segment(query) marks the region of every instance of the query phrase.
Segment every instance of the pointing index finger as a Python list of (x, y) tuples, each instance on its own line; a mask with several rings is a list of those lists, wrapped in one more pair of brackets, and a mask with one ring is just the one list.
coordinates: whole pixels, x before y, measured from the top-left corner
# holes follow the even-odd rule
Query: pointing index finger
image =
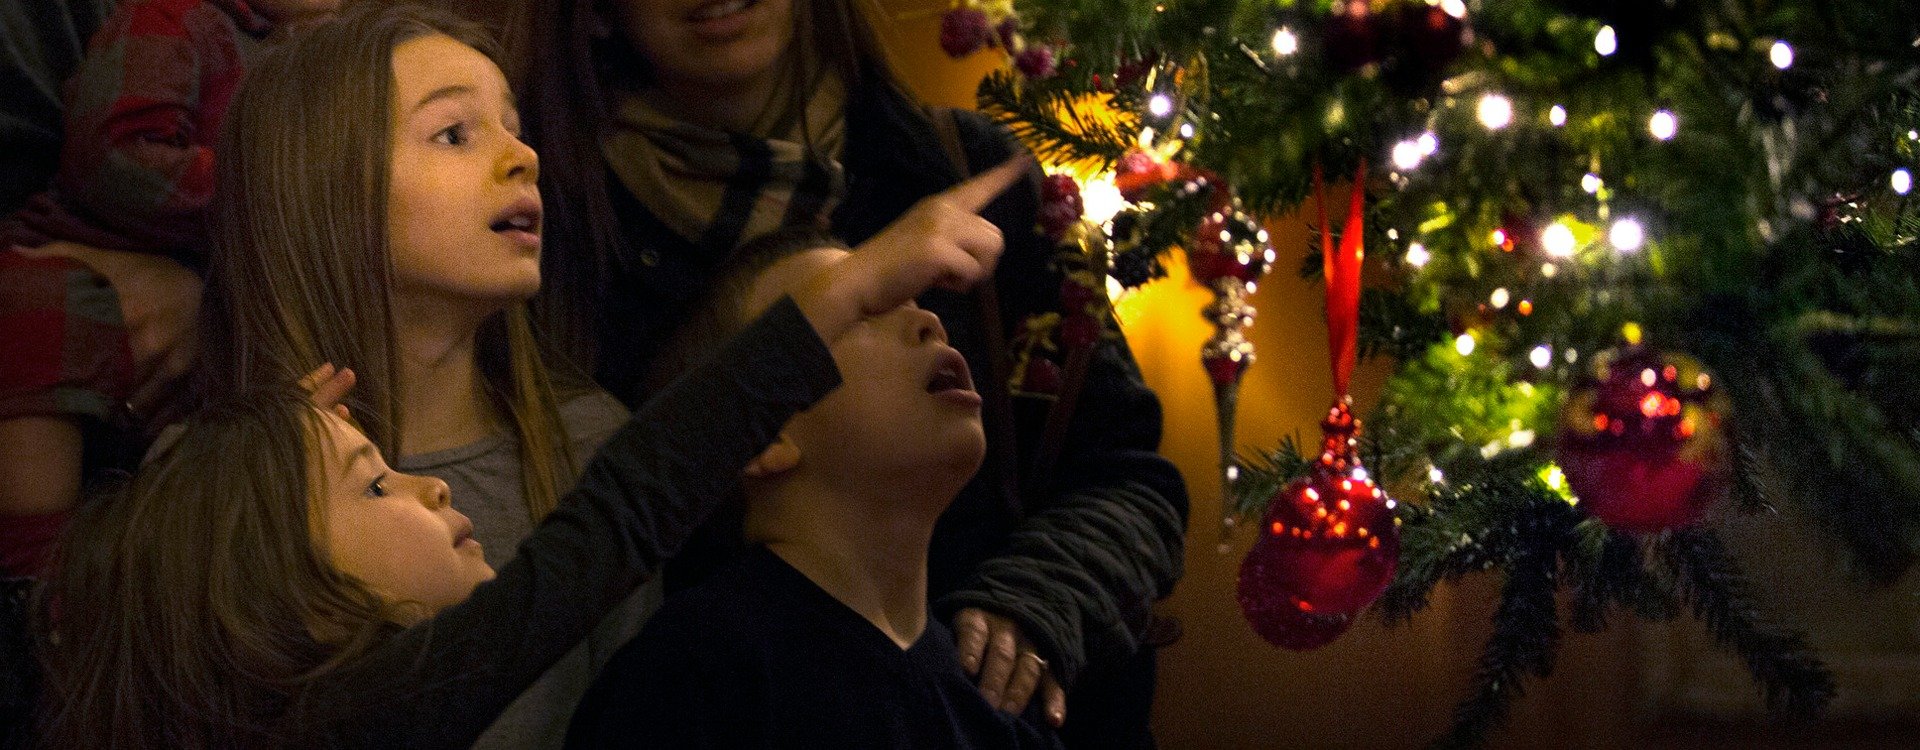
[(977, 214), (1002, 193), (1022, 179), (1035, 162), (1029, 154), (1022, 152), (996, 166), (950, 188), (939, 195), (961, 210)]

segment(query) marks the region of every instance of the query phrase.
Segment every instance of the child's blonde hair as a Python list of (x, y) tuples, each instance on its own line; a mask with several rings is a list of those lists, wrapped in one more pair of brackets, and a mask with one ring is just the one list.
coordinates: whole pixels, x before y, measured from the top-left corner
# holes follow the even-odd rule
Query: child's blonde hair
[[(441, 11), (418, 6), (363, 3), (271, 52), (253, 71), (232, 104), (222, 138), (216, 178), (214, 239), (203, 311), (203, 392), (229, 394), (265, 383), (290, 382), (325, 361), (352, 368), (360, 377), (347, 402), (371, 441), (393, 462), (404, 454), (397, 388), (392, 256), (387, 227), (392, 142), (393, 50), (406, 41), (439, 33), (498, 59), (493, 43), (478, 26)], [(552, 379), (524, 304), (517, 304), (483, 324), (476, 346), (487, 390), (516, 437), (529, 516), (536, 522), (552, 510), (574, 469)]]

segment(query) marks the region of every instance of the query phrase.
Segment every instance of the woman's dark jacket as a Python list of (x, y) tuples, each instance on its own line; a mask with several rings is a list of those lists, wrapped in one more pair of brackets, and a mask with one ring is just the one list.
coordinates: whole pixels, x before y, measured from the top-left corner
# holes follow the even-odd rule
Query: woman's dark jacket
[[(1124, 341), (1114, 337), (1098, 344), (1058, 459), (1044, 477), (1029, 476), (1048, 401), (1021, 397), (1013, 405), (1020, 487), (1008, 497), (1004, 428), (987, 409), (988, 462), (941, 518), (930, 548), (930, 594), (939, 615), (949, 617), (961, 607), (978, 607), (1014, 618), (1068, 684), (1090, 663), (1111, 663), (1134, 653), (1145, 630), (1151, 603), (1167, 595), (1181, 574), (1188, 501), (1183, 480), (1171, 464), (1156, 453), (1163, 423), (1159, 401), (1145, 385)], [(976, 113), (929, 111), (886, 86), (864, 85), (850, 95), (845, 153), (850, 195), (832, 216), (832, 233), (853, 247), (873, 236), (921, 199), (961, 181), (928, 116), (954, 116), (973, 173), (995, 165), (1019, 148), (1003, 130)], [(609, 190), (624, 242), (600, 301), (597, 380), (630, 405), (639, 403), (653, 356), (705, 292), (722, 252), (697, 247), (662, 224), (609, 173)], [(1037, 181), (1028, 181), (997, 199), (981, 213), (1002, 230), (1007, 244), (996, 275), (1002, 334), (1009, 338), (1029, 315), (1059, 310), (1060, 275), (1049, 267), (1054, 247), (1036, 231)], [(952, 343), (971, 362), (975, 383), (988, 383), (991, 359), (973, 298), (937, 290), (919, 301), (939, 315)]]

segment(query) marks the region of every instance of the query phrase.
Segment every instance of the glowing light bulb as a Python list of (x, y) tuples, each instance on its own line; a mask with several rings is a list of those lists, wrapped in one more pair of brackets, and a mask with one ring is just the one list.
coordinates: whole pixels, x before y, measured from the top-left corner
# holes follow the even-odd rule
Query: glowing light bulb
[(1179, 129), (1179, 133), (1182, 138), (1192, 138), (1195, 132), (1192, 123), (1183, 123)]
[(1510, 302), (1510, 291), (1503, 287), (1495, 289), (1490, 295), (1488, 303), (1496, 309), (1502, 309)]
[(1463, 0), (1441, 0), (1439, 7), (1447, 14), (1457, 19), (1464, 19), (1467, 12), (1467, 8)]
[(1272, 49), (1278, 56), (1288, 56), (1298, 52), (1299, 42), (1297, 35), (1287, 27), (1281, 27), (1274, 32), (1271, 42)]
[(1597, 174), (1591, 173), (1586, 173), (1581, 180), (1581, 186), (1584, 191), (1590, 194), (1597, 194), (1603, 185), (1603, 181)]
[(1440, 468), (1436, 466), (1429, 466), (1428, 476), (1431, 482), (1437, 484), (1444, 483), (1445, 479), (1444, 474)]
[(1463, 333), (1456, 337), (1454, 344), (1457, 352), (1462, 356), (1467, 356), (1472, 354), (1476, 346), (1476, 341), (1470, 333)]
[(1541, 239), (1542, 245), (1549, 256), (1564, 258), (1573, 257), (1577, 244), (1576, 239), (1571, 229), (1563, 223), (1555, 222), (1549, 226), (1542, 232)]
[(1172, 100), (1166, 94), (1156, 94), (1149, 100), (1149, 109), (1150, 113), (1157, 117), (1164, 117), (1171, 113), (1172, 109)]
[(1533, 348), (1529, 354), (1529, 361), (1538, 369), (1545, 369), (1550, 366), (1552, 359), (1552, 348), (1544, 343)]
[(1611, 226), (1609, 232), (1609, 242), (1618, 250), (1628, 252), (1636, 251), (1644, 244), (1645, 236), (1644, 228), (1638, 221), (1632, 218), (1625, 218), (1615, 221)]
[(1672, 139), (1677, 133), (1677, 118), (1672, 112), (1663, 109), (1655, 112), (1648, 121), (1649, 132), (1656, 138), (1663, 141)]
[(1392, 149), (1391, 158), (1396, 167), (1402, 170), (1411, 170), (1417, 167), (1425, 156), (1417, 142), (1410, 140), (1398, 142)]
[(1556, 127), (1564, 126), (1567, 120), (1567, 111), (1563, 106), (1557, 105), (1553, 105), (1549, 111), (1549, 120), (1552, 125)]
[(1912, 189), (1912, 177), (1910, 171), (1904, 168), (1894, 170), (1891, 176), (1890, 180), (1892, 188), (1896, 194), (1905, 195)]
[(1437, 152), (1438, 144), (1436, 135), (1430, 131), (1426, 131), (1419, 136), (1414, 140), (1419, 146), (1423, 155), (1430, 156)]
[(1431, 259), (1430, 253), (1421, 243), (1411, 243), (1404, 258), (1408, 264), (1416, 268), (1424, 267)]
[(1769, 52), (1769, 59), (1776, 68), (1783, 70), (1787, 69), (1792, 65), (1794, 58), (1794, 53), (1791, 47), (1783, 41), (1776, 41), (1771, 46)]
[(1513, 117), (1512, 101), (1501, 94), (1489, 93), (1482, 96), (1477, 105), (1477, 118), (1482, 125), (1491, 130), (1499, 130), (1510, 124)]
[(1596, 34), (1593, 44), (1595, 51), (1602, 56), (1610, 56), (1616, 52), (1618, 43), (1616, 32), (1611, 26), (1602, 26)]
[(1115, 185), (1112, 173), (1103, 173), (1085, 181), (1081, 186), (1084, 217), (1098, 224), (1108, 224), (1128, 203)]
[(1557, 275), (1558, 269), (1557, 265), (1550, 262), (1542, 263), (1540, 270), (1542, 276), (1546, 278), (1553, 278)]

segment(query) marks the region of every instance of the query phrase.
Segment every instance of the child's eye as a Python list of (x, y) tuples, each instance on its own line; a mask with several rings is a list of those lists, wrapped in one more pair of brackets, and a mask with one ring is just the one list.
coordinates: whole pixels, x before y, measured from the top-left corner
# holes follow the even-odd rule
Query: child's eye
[(366, 490), (367, 496), (378, 498), (387, 496), (383, 483), (387, 477), (386, 473), (382, 475), (369, 484)]
[(444, 145), (455, 146), (465, 145), (469, 140), (466, 124), (456, 124), (435, 133), (431, 140)]

